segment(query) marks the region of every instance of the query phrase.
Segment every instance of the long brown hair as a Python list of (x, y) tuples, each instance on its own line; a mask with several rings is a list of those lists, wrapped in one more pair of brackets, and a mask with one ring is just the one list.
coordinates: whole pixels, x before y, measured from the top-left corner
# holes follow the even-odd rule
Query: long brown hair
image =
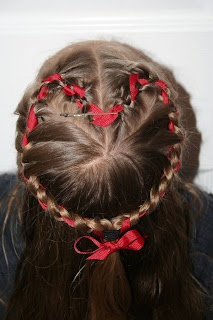
[[(18, 152), (18, 177), (26, 184), (22, 212), (22, 228), (26, 245), (18, 266), (14, 290), (6, 311), (4, 319), (70, 319), (75, 320), (174, 319), (200, 319), (202, 305), (201, 296), (193, 280), (189, 250), (189, 237), (185, 206), (182, 194), (185, 187), (179, 175), (173, 173), (181, 157), (183, 130), (177, 116), (179, 108), (175, 81), (165, 69), (154, 62), (140, 51), (128, 45), (113, 41), (85, 41), (68, 46), (46, 61), (41, 68), (35, 81), (26, 91), (16, 111), (18, 114), (16, 147)], [(140, 251), (120, 250), (111, 254), (103, 261), (94, 260), (88, 261), (74, 250), (73, 245), (75, 240), (90, 231), (102, 231), (108, 229), (119, 230), (126, 217), (130, 217), (131, 226), (137, 229), (141, 234), (148, 235), (145, 245)], [(104, 128), (93, 125), (89, 117), (63, 118), (60, 113), (80, 112), (74, 96), (67, 96), (62, 92), (60, 79), (47, 83), (48, 93), (44, 99), (38, 100), (42, 80), (55, 73), (60, 74), (68, 87), (74, 84), (85, 89), (85, 97), (79, 98), (85, 112), (91, 102), (106, 111), (118, 104), (122, 104), (124, 110), (112, 124)], [(138, 87), (139, 91), (136, 100), (132, 102), (129, 87), (129, 77), (131, 73), (139, 74), (139, 78), (152, 79), (149, 85)], [(22, 141), (26, 129), (28, 115), (32, 103), (39, 123), (32, 132), (27, 134), (28, 144), (23, 150)], [(161, 98), (161, 88), (153, 83), (159, 79), (163, 80), (169, 87), (169, 105), (164, 104)], [(63, 221), (62, 216), (71, 219), (76, 223), (74, 229)], [(48, 210), (44, 212), (37, 199), (42, 203), (47, 203)], [(87, 251), (92, 246), (87, 240), (82, 245)], [(167, 128), (171, 122), (175, 125), (173, 132)], [(140, 220), (139, 213), (148, 211)], [(168, 150), (173, 147), (168, 159)]]

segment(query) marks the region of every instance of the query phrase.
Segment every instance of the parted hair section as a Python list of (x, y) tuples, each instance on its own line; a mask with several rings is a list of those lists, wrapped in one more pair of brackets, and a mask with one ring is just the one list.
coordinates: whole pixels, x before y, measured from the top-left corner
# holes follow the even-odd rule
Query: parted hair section
[(7, 307), (5, 319), (62, 319), (114, 320), (137, 319), (200, 319), (202, 302), (191, 272), (186, 219), (186, 207), (182, 195), (185, 186), (179, 175), (186, 133), (180, 122), (179, 99), (174, 78), (166, 69), (153, 61), (141, 51), (126, 44), (115, 41), (103, 41), (95, 40), (71, 44), (57, 53), (43, 64), (35, 80), (27, 89), (16, 110), (18, 114), (16, 143), (18, 168), (18, 175), (25, 185), (22, 225), (26, 246), (18, 267), (14, 292)]

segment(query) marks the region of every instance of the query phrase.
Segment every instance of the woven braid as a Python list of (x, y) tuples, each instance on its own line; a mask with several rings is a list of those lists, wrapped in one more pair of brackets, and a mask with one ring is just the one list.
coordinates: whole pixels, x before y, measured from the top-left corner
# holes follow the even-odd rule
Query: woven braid
[[(74, 226), (78, 229), (82, 231), (90, 231), (88, 230), (102, 231), (105, 229), (113, 229), (112, 223), (107, 219), (102, 219), (98, 220), (92, 219), (83, 219), (80, 215), (73, 213), (69, 213), (64, 207), (57, 204), (54, 199), (51, 195), (47, 195), (47, 191), (40, 183), (39, 178), (34, 175), (31, 175), (28, 180), (23, 173), (23, 176), (28, 185), (29, 189), (35, 198), (37, 198), (40, 204), (44, 210), (48, 210), (54, 217), (57, 221), (66, 221), (71, 219), (73, 223), (73, 228)], [(28, 145), (28, 151), (30, 148)]]
[[(40, 183), (38, 177), (34, 176), (30, 176), (28, 179), (23, 175), (28, 184), (28, 186), (33, 195), (36, 197), (43, 208), (48, 210), (53, 214), (56, 219), (61, 221), (63, 220), (73, 226), (80, 230), (85, 231), (91, 230), (100, 231), (107, 229), (120, 229), (124, 221), (129, 217), (131, 225), (136, 224), (141, 217), (148, 212), (151, 213), (158, 205), (161, 198), (165, 195), (167, 187), (173, 177), (174, 173), (177, 173), (180, 167), (181, 142), (174, 145), (169, 149), (167, 158), (170, 160), (168, 167), (164, 169), (164, 173), (160, 180), (158, 189), (153, 187), (150, 192), (150, 198), (143, 203), (138, 210), (115, 217), (110, 221), (107, 219), (84, 219), (77, 214), (68, 212), (64, 207), (58, 205), (50, 195), (47, 195), (46, 190)], [(45, 98), (48, 92), (48, 83), (54, 81), (61, 87), (65, 94), (74, 95), (77, 93), (69, 87), (71, 90), (69, 91), (63, 82), (60, 76), (54, 74), (42, 81), (43, 85), (42, 85), (38, 95), (38, 100)], [(184, 138), (183, 134), (178, 126), (178, 113), (175, 111), (168, 114), (169, 120), (170, 118), (169, 130), (173, 132), (179, 136)], [(168, 100), (169, 91), (168, 86), (160, 80), (154, 82), (154, 83), (162, 88), (162, 95), (159, 95), (158, 99), (164, 103), (169, 104), (169, 98)], [(137, 91), (134, 95), (134, 100), (131, 94), (131, 100), (123, 104), (126, 105), (130, 103), (134, 108), (134, 101), (139, 91), (137, 88)], [(144, 79), (138, 79), (141, 81), (138, 81), (142, 86), (150, 84), (150, 80)], [(77, 90), (80, 94), (80, 98), (83, 98), (85, 91), (81, 91), (81, 88), (76, 86)], [(23, 153), (33, 146), (29, 142), (24, 149)]]
[[(168, 116), (170, 120), (169, 126), (169, 130), (173, 132), (179, 136), (181, 141), (178, 143), (170, 147), (167, 157), (170, 162), (167, 168), (164, 168), (164, 173), (160, 180), (159, 185), (157, 190), (154, 186), (150, 191), (150, 198), (145, 201), (140, 207), (139, 210), (134, 211), (129, 215), (130, 221), (131, 226), (137, 224), (138, 220), (144, 215), (152, 212), (156, 209), (159, 204), (161, 198), (165, 195), (168, 185), (173, 177), (174, 173), (178, 173), (180, 167), (181, 145), (185, 137), (182, 132), (178, 126), (178, 116), (179, 114), (177, 110), (173, 112), (169, 112)], [(136, 89), (135, 86), (137, 82), (142, 86), (147, 86), (154, 83), (156, 85), (162, 88), (161, 94), (157, 98), (165, 104), (172, 104), (170, 97), (170, 91), (167, 85), (161, 80), (155, 81), (151, 79), (139, 79), (139, 74), (132, 73), (130, 76), (130, 86), (132, 106), (134, 107), (134, 102), (140, 89)], [(121, 219), (120, 224), (125, 220), (127, 216), (124, 216), (124, 219)], [(133, 80), (133, 83), (131, 83), (131, 76)]]
[[(90, 122), (98, 126), (105, 127), (109, 125), (116, 120), (119, 115), (119, 112), (123, 111), (123, 106), (120, 104), (114, 105), (111, 109), (106, 112), (110, 115), (104, 114), (106, 115), (101, 115), (101, 113), (105, 113), (104, 112), (101, 108), (97, 106), (92, 103), (88, 103), (86, 98), (85, 97), (85, 90), (77, 85), (73, 84), (70, 86), (64, 84), (62, 77), (58, 74), (52, 74), (52, 75), (42, 81), (42, 83), (44, 83), (41, 87), (38, 96), (38, 100), (45, 98), (47, 96), (49, 89), (48, 90), (48, 85), (54, 81), (62, 90), (67, 96), (74, 96), (75, 101), (78, 106), (83, 112), (84, 113), (86, 112), (95, 113), (92, 115), (93, 121)], [(67, 115), (62, 113), (61, 116), (65, 116)], [(80, 96), (77, 100), (76, 95)], [(112, 112), (115, 114), (110, 114)]]

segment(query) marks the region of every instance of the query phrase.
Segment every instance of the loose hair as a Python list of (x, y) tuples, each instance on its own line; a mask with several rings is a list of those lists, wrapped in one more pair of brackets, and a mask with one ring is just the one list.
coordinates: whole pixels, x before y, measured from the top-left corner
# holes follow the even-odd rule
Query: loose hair
[[(41, 68), (35, 80), (27, 89), (16, 110), (18, 114), (16, 146), (19, 178), (25, 185), (22, 212), (22, 232), (26, 245), (17, 269), (14, 291), (8, 304), (4, 319), (61, 319), (84, 320), (167, 319), (201, 319), (202, 301), (201, 296), (191, 274), (191, 263), (189, 249), (189, 235), (186, 217), (188, 213), (183, 195), (186, 187), (178, 173), (185, 145), (183, 138), (184, 131), (179, 120), (179, 102), (175, 81), (165, 69), (153, 61), (142, 52), (128, 45), (114, 41), (83, 41), (66, 47), (47, 60)], [(129, 217), (131, 227), (148, 236), (142, 249), (138, 251), (134, 251), (122, 249), (112, 253), (104, 260), (88, 260), (73, 249), (76, 239), (92, 232), (102, 232), (106, 230), (120, 230), (124, 222)], [(111, 124), (105, 127), (98, 126), (92, 123), (93, 117), (64, 117), (60, 114), (78, 113), (82, 105), (82, 111), (87, 113), (92, 103), (106, 112), (116, 105), (123, 105), (123, 110)], [(137, 93), (134, 100), (129, 87), (130, 74), (138, 74), (140, 79), (147, 79), (146, 85), (136, 84)], [(73, 89), (73, 84), (85, 90), (85, 96), (68, 95), (61, 89), (67, 86)], [(30, 132), (27, 125), (31, 105), (39, 124)], [(94, 245), (85, 238), (79, 243), (83, 251), (94, 250)], [(169, 87), (162, 92), (162, 88), (156, 84), (159, 79)], [(52, 74), (58, 74), (62, 77), (53, 81), (46, 80)], [(74, 228), (67, 225), (66, 219), (74, 221)], [(27, 144), (23, 149), (23, 138), (26, 132)], [(168, 96), (168, 104), (163, 100), (163, 94)], [(98, 234), (93, 234), (94, 238), (98, 239)]]

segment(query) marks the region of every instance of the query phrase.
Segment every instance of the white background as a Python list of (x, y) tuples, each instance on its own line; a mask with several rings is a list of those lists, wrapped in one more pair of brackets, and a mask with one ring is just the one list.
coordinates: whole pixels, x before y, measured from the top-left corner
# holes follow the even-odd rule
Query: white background
[(42, 62), (49, 56), (71, 42), (89, 39), (113, 39), (123, 41), (140, 48), (157, 61), (166, 65), (173, 70), (177, 79), (191, 95), (191, 102), (196, 114), (198, 127), (202, 134), (202, 145), (200, 157), (200, 170), (195, 182), (208, 191), (213, 192), (213, 105), (212, 101), (213, 89), (212, 73), (213, 65), (212, 53), (213, 49), (213, 0), (207, 0), (112, 0), (102, 1), (94, 0), (69, 1), (61, 0), (44, 1), (40, 0), (33, 1), (25, 0), (9, 0), (0, 3), (0, 49), (1, 54), (0, 67), (1, 108), (0, 121), (0, 147), (1, 153), (0, 173), (7, 171), (16, 171), (16, 157), (14, 145), (16, 117), (13, 113), (26, 87), (33, 79)]

